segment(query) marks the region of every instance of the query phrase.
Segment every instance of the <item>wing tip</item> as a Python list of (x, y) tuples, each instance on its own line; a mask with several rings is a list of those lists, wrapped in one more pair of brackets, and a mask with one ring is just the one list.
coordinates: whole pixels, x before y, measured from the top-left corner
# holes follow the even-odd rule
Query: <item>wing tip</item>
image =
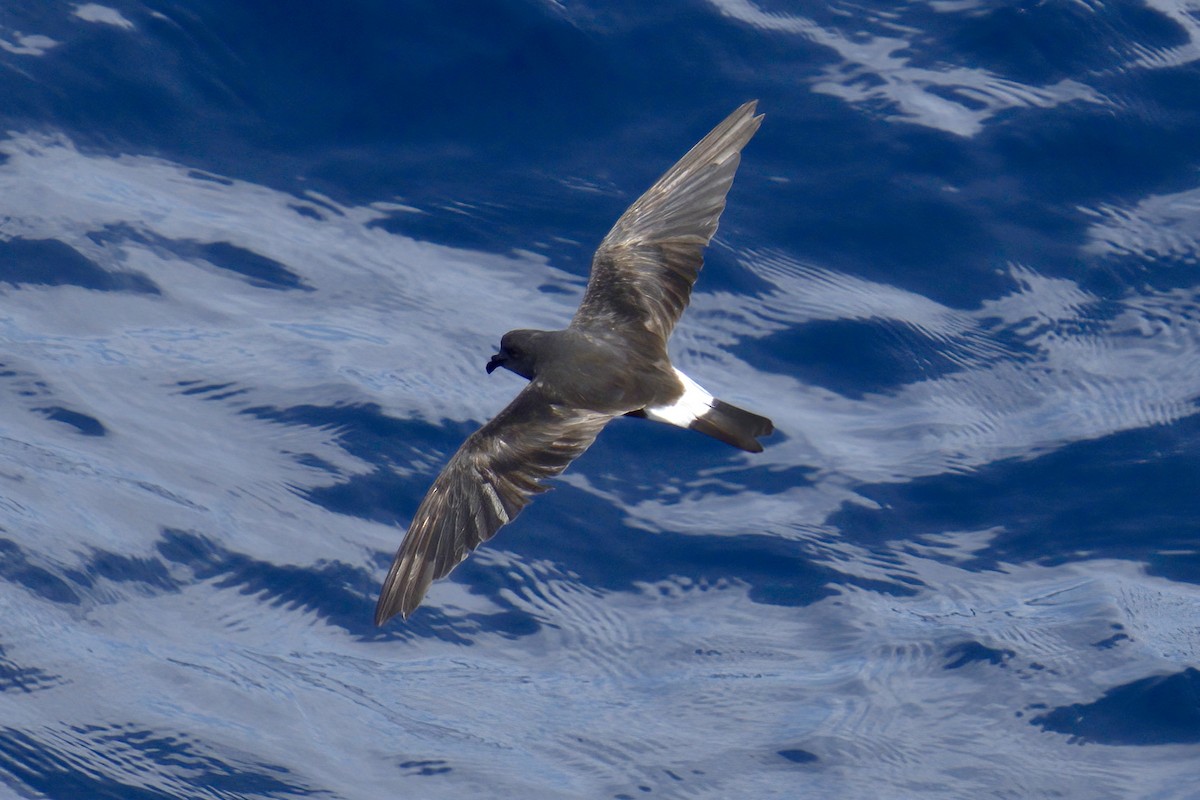
[(392, 609), (386, 609), (377, 606), (374, 617), (374, 625), (377, 627), (382, 627), (392, 618), (397, 615), (397, 611)]
[(374, 614), (374, 624), (380, 628), (395, 616), (400, 616), (403, 620), (407, 620), (413, 609), (408, 607), (403, 603), (402, 594), (392, 589), (386, 583), (380, 595)]
[(406, 621), (416, 607), (407, 607), (396, 594), (390, 594), (385, 590), (381, 595), (377, 604), (374, 616), (374, 624), (378, 627), (384, 626), (388, 621), (397, 616)]
[(398, 614), (406, 621), (420, 604), (431, 582), (431, 577), (426, 569), (423, 573), (414, 574), (414, 559), (404, 546), (409, 542), (407, 537), (402, 545), (382, 585), (374, 616), (375, 625), (381, 627)]
[(727, 118), (732, 127), (743, 125), (750, 126), (746, 136), (746, 141), (757, 131), (766, 115), (764, 114), (756, 114), (759, 99), (751, 99), (740, 106)]
[(756, 98), (745, 102), (733, 112), (733, 116), (751, 116), (754, 122), (759, 122), (764, 118), (765, 114), (760, 114), (753, 116), (757, 110), (759, 100)]

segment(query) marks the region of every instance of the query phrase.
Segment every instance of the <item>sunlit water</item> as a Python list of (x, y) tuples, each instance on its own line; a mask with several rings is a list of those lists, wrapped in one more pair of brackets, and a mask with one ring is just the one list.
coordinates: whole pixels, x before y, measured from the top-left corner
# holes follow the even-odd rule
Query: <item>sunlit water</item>
[[(771, 4), (730, 0), (662, 6), (531, 2), (481, 8), (364, 4), (26, 3), (0, 10), (0, 454), (0, 787), (14, 798), (448, 797), (1194, 798), (1200, 748), (1200, 419), (1200, 3), (1186, 2)], [(370, 623), (376, 590), (418, 500), (459, 442), (519, 391), (520, 378), (482, 369), (505, 329), (564, 325), (584, 287), (591, 250), (623, 208), (726, 112), (756, 96), (768, 118), (747, 152), (695, 297), (672, 342), (676, 362), (721, 397), (772, 417), (779, 431), (758, 456), (647, 422), (620, 420), (524, 515), (433, 590), (417, 615), (377, 631)]]

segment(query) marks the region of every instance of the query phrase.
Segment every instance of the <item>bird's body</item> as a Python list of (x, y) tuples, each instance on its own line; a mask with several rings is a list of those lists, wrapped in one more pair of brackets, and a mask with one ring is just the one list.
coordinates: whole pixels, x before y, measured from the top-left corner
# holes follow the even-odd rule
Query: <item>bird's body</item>
[(515, 350), (520, 354), (535, 352), (537, 360), (534, 364), (519, 363), (515, 369), (509, 365), (514, 359), (510, 357), (492, 367), (502, 365), (530, 380), (540, 381), (552, 402), (559, 402), (573, 407), (620, 415), (672, 400), (674, 372), (664, 347), (659, 348), (652, 334), (633, 338), (613, 331), (583, 329), (572, 326), (560, 331), (512, 331), (503, 339), (500, 356)]
[(506, 334), (486, 370), (503, 367), (531, 381), (506, 408), (466, 440), (435, 481), (416, 512), (383, 586), (374, 621), (379, 625), (397, 613), (407, 617), (420, 602), (431, 581), (443, 576), (517, 515), (533, 496), (548, 489), (541, 481), (558, 474), (590, 445), (602, 428), (617, 415), (637, 416), (696, 430), (750, 452), (763, 450), (757, 439), (774, 431), (770, 420), (718, 400), (671, 364), (666, 343), (687, 302), (702, 264), (702, 251), (714, 235), (743, 147), (760, 125), (753, 102), (743, 105), (707, 135), (624, 213), (597, 249), (584, 299), (567, 328), (556, 331), (514, 330)]

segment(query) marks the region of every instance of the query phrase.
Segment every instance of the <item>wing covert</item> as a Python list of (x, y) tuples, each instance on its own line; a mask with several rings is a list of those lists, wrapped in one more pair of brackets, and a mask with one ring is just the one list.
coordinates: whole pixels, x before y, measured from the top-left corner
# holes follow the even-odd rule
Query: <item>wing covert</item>
[(682, 313), (703, 263), (702, 253), (716, 231), (725, 200), (740, 161), (740, 151), (758, 129), (763, 116), (754, 116), (757, 100), (742, 105), (699, 142), (624, 212), (600, 245), (594, 257), (589, 281), (583, 300), (571, 324), (576, 327), (601, 326), (608, 328), (641, 324), (666, 340)]
[(588, 447), (612, 416), (555, 404), (545, 397), (536, 379), (493, 419), (468, 438), (438, 475), (416, 512), (382, 586), (374, 621), (379, 626), (398, 613), (406, 617), (417, 608), (432, 581), (445, 576), (475, 549), (521, 512), (534, 496), (549, 489), (541, 481), (559, 474)]

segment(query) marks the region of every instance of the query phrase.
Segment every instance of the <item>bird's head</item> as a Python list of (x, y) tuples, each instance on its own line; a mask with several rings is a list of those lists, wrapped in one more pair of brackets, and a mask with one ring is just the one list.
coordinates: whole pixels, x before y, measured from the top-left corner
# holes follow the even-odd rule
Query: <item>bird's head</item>
[(544, 332), (532, 330), (514, 330), (505, 334), (502, 338), (499, 352), (492, 356), (485, 368), (489, 374), (499, 367), (503, 367), (529, 380), (537, 374), (536, 363), (537, 341)]

